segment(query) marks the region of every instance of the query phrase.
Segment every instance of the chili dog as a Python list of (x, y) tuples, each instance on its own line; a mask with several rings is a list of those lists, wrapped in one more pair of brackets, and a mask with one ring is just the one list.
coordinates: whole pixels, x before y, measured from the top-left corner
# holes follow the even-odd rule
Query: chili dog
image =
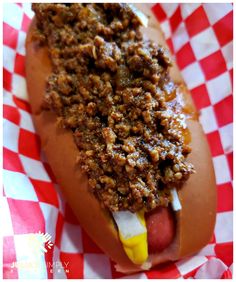
[(34, 4), (33, 8), (36, 14), (27, 36), (26, 49), (26, 71), (28, 92), (35, 126), (40, 137), (43, 149), (66, 199), (72, 208), (82, 226), (101, 249), (117, 263), (117, 270), (127, 273), (147, 269), (161, 262), (178, 259), (194, 253), (208, 243), (212, 235), (215, 222), (216, 204), (215, 178), (208, 146), (192, 101), (175, 64), (171, 62), (167, 52), (163, 47), (155, 45), (153, 41), (164, 45), (163, 37), (158, 28), (148, 27), (141, 27), (141, 20), (129, 6), (121, 4)]

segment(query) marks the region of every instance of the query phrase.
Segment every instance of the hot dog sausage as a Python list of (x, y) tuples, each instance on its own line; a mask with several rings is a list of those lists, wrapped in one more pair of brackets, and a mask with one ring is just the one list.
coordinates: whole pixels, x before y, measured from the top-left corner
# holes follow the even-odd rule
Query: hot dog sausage
[(148, 237), (148, 247), (149, 253), (156, 253), (160, 252), (169, 246), (172, 241), (173, 241), (175, 234), (175, 223), (173, 211), (168, 207), (159, 207), (154, 210), (146, 214), (147, 235)]

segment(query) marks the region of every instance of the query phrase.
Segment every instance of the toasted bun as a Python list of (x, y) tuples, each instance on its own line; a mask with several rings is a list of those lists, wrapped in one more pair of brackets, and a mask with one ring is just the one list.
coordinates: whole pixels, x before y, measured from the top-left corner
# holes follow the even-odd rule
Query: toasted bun
[[(129, 273), (142, 270), (139, 266), (133, 264), (125, 254), (112, 218), (107, 210), (102, 209), (99, 202), (89, 190), (87, 177), (81, 171), (76, 163), (76, 158), (78, 153), (78, 149), (73, 139), (72, 131), (61, 128), (57, 125), (57, 117), (53, 112), (41, 110), (41, 107), (46, 87), (46, 81), (51, 72), (51, 64), (46, 47), (40, 47), (32, 40), (32, 33), (35, 28), (35, 20), (33, 20), (27, 36), (26, 47), (26, 72), (28, 92), (31, 106), (34, 123), (37, 131), (41, 139), (42, 148), (46, 154), (48, 161), (55, 175), (65, 197), (78, 219), (81, 225), (89, 235), (96, 243), (111, 259), (117, 263), (119, 272), (120, 271)], [(194, 253), (208, 243), (212, 235), (215, 223), (216, 207), (216, 199), (215, 178), (211, 158), (205, 136), (199, 123), (197, 120), (189, 120), (188, 124), (192, 137), (192, 152), (189, 157), (189, 161), (193, 163), (197, 172), (196, 174), (192, 175), (179, 192), (179, 196), (182, 206), (182, 210), (176, 213), (177, 223), (177, 228), (175, 240), (168, 248), (161, 253), (156, 255), (151, 255), (149, 259), (153, 265), (170, 260), (175, 260)], [(145, 35), (164, 45), (164, 41), (160, 30), (153, 28), (145, 28)], [(171, 73), (172, 79), (178, 83), (183, 81), (175, 64)], [(186, 89), (186, 98), (193, 108), (193, 106), (190, 95)]]

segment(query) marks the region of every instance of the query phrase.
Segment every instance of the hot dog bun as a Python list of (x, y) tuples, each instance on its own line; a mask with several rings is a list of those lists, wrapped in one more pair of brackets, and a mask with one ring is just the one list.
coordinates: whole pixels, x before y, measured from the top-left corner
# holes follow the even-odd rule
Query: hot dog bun
[[(41, 140), (42, 147), (66, 199), (72, 208), (81, 225), (96, 243), (118, 266), (118, 270), (129, 273), (141, 270), (141, 268), (130, 261), (124, 251), (112, 218), (106, 210), (102, 209), (98, 201), (89, 190), (88, 183), (86, 176), (81, 172), (76, 164), (76, 159), (78, 150), (75, 143), (71, 132), (63, 128), (57, 127), (57, 118), (55, 114), (49, 111), (44, 111), (40, 109), (43, 102), (47, 78), (51, 71), (51, 64), (46, 47), (40, 47), (32, 40), (32, 33), (35, 28), (35, 20), (33, 20), (27, 36), (26, 47), (26, 72), (28, 92), (31, 106), (34, 123)], [(189, 159), (195, 167), (197, 173), (191, 176), (184, 186), (179, 192), (179, 196), (182, 206), (182, 210), (176, 213), (177, 223), (176, 235), (172, 244), (162, 252), (157, 255), (150, 255), (150, 260), (152, 265), (171, 260), (176, 260), (185, 256), (192, 254), (208, 243), (212, 235), (215, 222), (216, 204), (215, 178), (211, 158), (205, 136), (199, 123), (197, 120), (189, 120), (188, 124), (192, 137), (191, 145), (192, 149)], [(164, 43), (162, 33), (157, 29), (152, 28), (145, 28), (145, 34), (157, 42)], [(179, 83), (183, 81), (175, 64), (171, 74), (173, 80)], [(193, 108), (193, 106), (190, 95), (184, 87), (186, 94), (186, 98)]]

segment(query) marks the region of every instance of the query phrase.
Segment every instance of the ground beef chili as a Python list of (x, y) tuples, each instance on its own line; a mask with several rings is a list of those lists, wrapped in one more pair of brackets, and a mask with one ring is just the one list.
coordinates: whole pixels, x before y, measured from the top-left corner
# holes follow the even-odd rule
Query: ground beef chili
[(33, 35), (40, 44), (47, 45), (53, 68), (52, 73), (48, 79), (45, 99), (44, 110), (54, 110), (63, 126), (72, 130), (78, 149), (78, 162), (81, 168), (87, 173), (91, 189), (103, 205), (112, 211), (123, 210), (137, 211), (141, 209), (151, 210), (158, 206), (167, 206), (171, 199), (170, 189), (174, 187), (179, 188), (194, 170), (192, 165), (185, 160), (191, 150), (185, 139), (186, 133), (189, 134), (185, 122), (186, 116), (182, 113), (180, 104), (174, 99), (179, 88), (171, 80), (168, 73), (171, 62), (168, 52), (162, 47), (151, 41), (144, 40), (140, 31), (141, 23), (139, 19), (126, 4), (36, 4), (32, 5), (37, 21), (37, 29)]

